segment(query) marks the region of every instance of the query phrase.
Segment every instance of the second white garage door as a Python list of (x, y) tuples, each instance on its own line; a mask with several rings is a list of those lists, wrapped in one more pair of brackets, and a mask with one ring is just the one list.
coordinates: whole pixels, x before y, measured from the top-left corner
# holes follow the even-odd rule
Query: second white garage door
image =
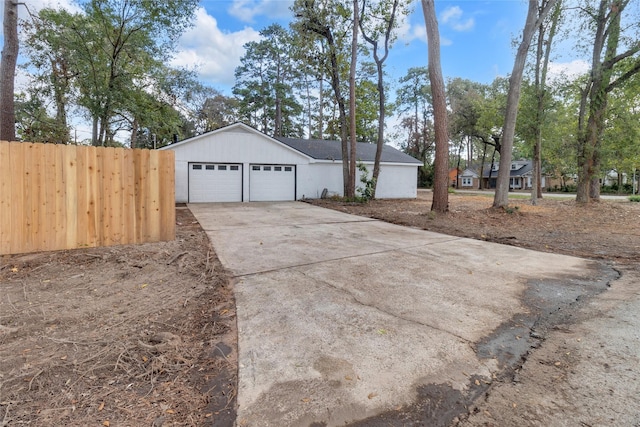
[(291, 165), (250, 165), (249, 201), (286, 201), (295, 200), (295, 166)]

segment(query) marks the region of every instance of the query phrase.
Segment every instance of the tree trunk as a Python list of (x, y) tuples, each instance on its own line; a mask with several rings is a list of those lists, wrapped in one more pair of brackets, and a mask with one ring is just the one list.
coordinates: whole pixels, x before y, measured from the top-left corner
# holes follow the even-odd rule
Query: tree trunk
[(481, 161), (479, 177), (479, 182), (478, 189), (480, 190), (482, 189), (483, 177), (483, 172), (485, 161), (486, 156), (487, 144), (485, 141), (483, 145), (484, 146), (483, 151), (482, 159)]
[(353, 0), (353, 9), (354, 17), (352, 37), (351, 55), (351, 59), (349, 79), (349, 104), (350, 124), (349, 128), (350, 132), (349, 178), (349, 184), (345, 196), (353, 200), (356, 195), (355, 189), (356, 187), (356, 148), (357, 144), (356, 137), (356, 101), (355, 88), (356, 84), (355, 80), (356, 74), (358, 39), (358, 31), (359, 27), (358, 18), (359, 13), (358, 0)]
[(509, 87), (502, 138), (502, 145), (497, 183), (493, 207), (508, 207), (508, 200), (510, 173), (513, 146), (523, 72), (532, 38), (536, 30), (557, 0), (548, 0), (543, 9), (539, 11), (537, 0), (529, 0), (528, 12), (521, 42), (518, 49), (509, 81)]
[[(600, 149), (602, 134), (605, 123), (608, 98), (608, 93), (615, 87), (620, 85), (640, 70), (640, 60), (636, 59), (611, 83), (614, 65), (640, 51), (640, 45), (636, 44), (623, 53), (617, 54), (621, 32), (621, 15), (623, 10), (630, 2), (611, 2), (607, 0), (601, 0), (598, 11), (590, 77), (588, 82), (582, 93), (578, 124), (578, 180), (576, 200), (581, 203), (586, 203), (600, 198), (600, 185), (599, 181), (600, 167)], [(600, 59), (604, 50), (604, 58)]]
[(0, 68), (0, 140), (9, 141), (15, 141), (15, 95), (14, 91), (15, 79), (15, 71), (19, 48), (17, 28), (18, 15), (17, 2), (13, 0), (5, 0), (4, 5), (4, 18), (3, 22), (4, 34), (4, 43)]
[(131, 135), (130, 140), (130, 148), (132, 149), (137, 148), (137, 144), (138, 126), (138, 120), (134, 118), (132, 125)]
[[(391, 36), (391, 32), (394, 27), (396, 12), (399, 0), (394, 0), (390, 17), (385, 30), (384, 41), (384, 51), (381, 58), (378, 54), (378, 41), (370, 38), (366, 33), (362, 27), (362, 20), (359, 21), (360, 27), (363, 37), (373, 48), (373, 55), (376, 65), (377, 73), (378, 107), (378, 115), (377, 144), (372, 179), (374, 184), (372, 198), (375, 198), (376, 191), (380, 170), (380, 164), (381, 156), (384, 144), (384, 131), (386, 111), (385, 112), (386, 96), (384, 82), (383, 64), (388, 57), (389, 49), (389, 43)], [(365, 0), (363, 0), (362, 11), (364, 17)]]
[(282, 120), (281, 101), (279, 97), (280, 96), (276, 96), (275, 103), (275, 123), (274, 136), (279, 137), (283, 136), (282, 135)]
[(541, 184), (542, 178), (541, 160), (542, 144), (543, 139), (542, 130), (545, 117), (546, 89), (546, 84), (548, 68), (552, 43), (555, 36), (561, 11), (561, 4), (562, 0), (559, 0), (555, 7), (551, 21), (548, 37), (545, 41), (545, 25), (539, 25), (536, 56), (535, 81), (537, 104), (534, 149), (532, 173), (531, 200), (532, 204), (536, 205), (537, 199), (542, 199), (542, 188)]
[(422, 4), (428, 43), (428, 53), (429, 75), (431, 87), (434, 121), (435, 143), (434, 181), (433, 200), (431, 210), (442, 213), (448, 211), (448, 163), (449, 147), (448, 124), (445, 89), (440, 60), (440, 42), (438, 26), (435, 9), (434, 0), (422, 0)]

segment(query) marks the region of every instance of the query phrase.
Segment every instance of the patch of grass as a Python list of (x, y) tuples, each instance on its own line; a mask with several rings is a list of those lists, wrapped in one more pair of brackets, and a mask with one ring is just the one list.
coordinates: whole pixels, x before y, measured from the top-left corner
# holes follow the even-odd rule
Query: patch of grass
[(504, 208), (504, 211), (509, 214), (519, 213), (519, 206), (515, 206), (511, 207), (512, 206), (508, 206)]
[(640, 202), (640, 195), (636, 195), (632, 196), (629, 196), (629, 201), (632, 202)]

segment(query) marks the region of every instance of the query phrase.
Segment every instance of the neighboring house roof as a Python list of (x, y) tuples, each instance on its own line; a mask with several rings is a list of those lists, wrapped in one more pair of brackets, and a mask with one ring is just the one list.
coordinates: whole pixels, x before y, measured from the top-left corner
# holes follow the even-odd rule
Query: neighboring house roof
[[(521, 177), (526, 175), (530, 173), (532, 169), (532, 161), (514, 161), (510, 170), (510, 177)], [(483, 177), (487, 179), (491, 173), (491, 178), (497, 177), (498, 173), (497, 169), (491, 172), (490, 167), (483, 171)], [(514, 163), (516, 166), (515, 170), (513, 167)]]
[(469, 177), (478, 178), (479, 176), (479, 174), (475, 171), (472, 169), (467, 168), (459, 175), (462, 177)]
[[(329, 160), (342, 161), (341, 141), (276, 137), (275, 139), (317, 160)], [(381, 161), (387, 163), (400, 163), (421, 165), (422, 162), (388, 145), (384, 145), (381, 157)], [(377, 145), (366, 143), (357, 143), (356, 150), (357, 161), (374, 162)]]

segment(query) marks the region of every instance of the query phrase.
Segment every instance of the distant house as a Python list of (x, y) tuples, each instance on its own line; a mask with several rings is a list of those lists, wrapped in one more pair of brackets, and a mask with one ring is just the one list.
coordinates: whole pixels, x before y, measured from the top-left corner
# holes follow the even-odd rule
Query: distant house
[(621, 184), (623, 185), (627, 183), (627, 174), (625, 173), (618, 174), (618, 173), (614, 168), (606, 173), (603, 179), (601, 179), (601, 183), (606, 186), (618, 185)]
[(459, 175), (460, 183), (460, 188), (467, 189), (479, 189), (480, 178), (478, 173), (472, 169), (467, 168)]
[[(513, 190), (527, 190), (532, 188), (533, 162), (530, 160), (523, 160), (517, 160), (512, 162), (510, 168), (510, 177), (509, 188)], [(488, 167), (483, 173), (483, 188), (496, 188), (497, 177), (499, 170), (499, 164), (494, 162), (493, 167)], [(546, 188), (546, 178), (543, 174), (541, 178), (541, 186)]]

